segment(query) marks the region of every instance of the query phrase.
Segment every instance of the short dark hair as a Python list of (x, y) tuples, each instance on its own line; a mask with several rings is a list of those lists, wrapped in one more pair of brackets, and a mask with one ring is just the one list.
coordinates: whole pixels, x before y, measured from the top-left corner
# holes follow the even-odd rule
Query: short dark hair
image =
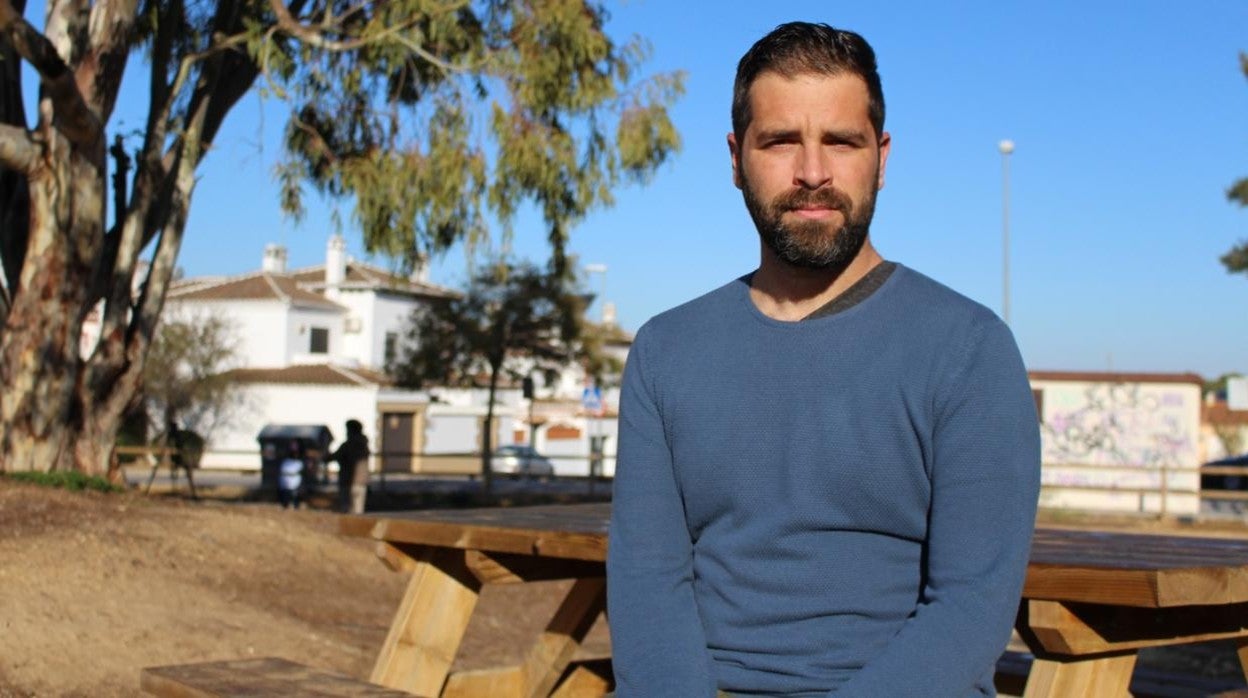
[(732, 125), (737, 141), (741, 141), (752, 117), (749, 95), (750, 88), (759, 75), (765, 72), (775, 72), (787, 78), (803, 74), (836, 75), (848, 72), (863, 79), (869, 92), (868, 115), (878, 139), (883, 133), (885, 105), (874, 52), (866, 40), (855, 32), (838, 29), (822, 23), (792, 22), (780, 25), (754, 44), (739, 61), (734, 86), (732, 105)]
[(355, 419), (350, 419), (346, 421), (346, 428), (348, 433), (358, 433), (362, 432), (362, 423)]

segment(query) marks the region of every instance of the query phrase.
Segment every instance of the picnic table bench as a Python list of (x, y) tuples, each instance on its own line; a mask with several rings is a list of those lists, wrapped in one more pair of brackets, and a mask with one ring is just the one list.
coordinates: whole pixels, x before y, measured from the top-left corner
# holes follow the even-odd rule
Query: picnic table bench
[[(605, 564), (610, 503), (388, 513), (343, 517), (342, 533), (375, 539), (379, 558), (392, 568), (412, 575), (370, 677), (373, 683), (430, 696), (600, 696), (610, 688), (609, 662), (573, 663), (572, 658), (592, 623), (605, 609)], [(1225, 639), (1237, 640), (1241, 662), (1248, 665), (1248, 541), (1042, 528), (1036, 530), (1016, 627), (1033, 655), (1023, 695), (1029, 698), (1048, 696), (1127, 696), (1139, 648)], [(451, 667), (483, 584), (522, 583), (555, 579), (576, 580), (521, 665), (451, 674)]]

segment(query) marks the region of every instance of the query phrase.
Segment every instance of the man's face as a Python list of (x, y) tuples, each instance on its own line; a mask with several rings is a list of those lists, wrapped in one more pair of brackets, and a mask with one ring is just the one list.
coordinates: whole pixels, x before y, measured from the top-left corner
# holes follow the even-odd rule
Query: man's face
[(865, 241), (874, 210), (876, 193), (883, 186), (885, 166), (890, 144), (887, 132), (877, 139), (868, 115), (868, 91), (861, 77), (847, 73), (832, 76), (804, 74), (790, 79), (769, 71), (759, 75), (749, 90), (752, 118), (739, 144), (734, 134), (728, 135), (735, 184), (742, 190), (745, 203), (764, 243), (783, 261), (795, 266), (817, 269), (844, 268), (855, 258)]

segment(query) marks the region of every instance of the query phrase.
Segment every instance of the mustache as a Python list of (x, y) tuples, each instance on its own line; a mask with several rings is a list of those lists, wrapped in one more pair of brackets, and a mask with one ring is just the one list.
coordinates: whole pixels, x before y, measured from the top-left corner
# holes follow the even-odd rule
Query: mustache
[(820, 207), (849, 212), (854, 207), (848, 195), (841, 191), (830, 187), (816, 190), (802, 189), (795, 189), (779, 196), (772, 202), (777, 210), (792, 210), (811, 207)]

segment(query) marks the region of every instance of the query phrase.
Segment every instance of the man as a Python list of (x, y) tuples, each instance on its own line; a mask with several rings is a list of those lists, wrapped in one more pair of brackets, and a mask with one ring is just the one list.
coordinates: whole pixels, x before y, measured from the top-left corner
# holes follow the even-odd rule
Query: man
[(368, 460), (370, 453), (367, 437), (363, 434), (361, 421), (351, 419), (346, 422), (346, 436), (344, 442), (329, 456), (328, 461), (336, 461), (339, 465), (337, 484), (338, 488), (338, 510), (357, 514), (364, 513), (369, 473)]
[(620, 440), (608, 558), (608, 598), (618, 696), (762, 696), (992, 696), (993, 664), (1006, 645), (1019, 600), (1038, 495), (1039, 443), (1037, 419), (1023, 364), (1008, 328), (991, 312), (903, 265), (882, 260), (867, 235), (890, 148), (874, 52), (859, 35), (822, 25), (794, 23), (780, 26), (750, 49), (738, 66), (728, 143), (734, 178), (761, 237), (758, 270), (651, 320), (638, 333), (626, 367), (620, 407)]

